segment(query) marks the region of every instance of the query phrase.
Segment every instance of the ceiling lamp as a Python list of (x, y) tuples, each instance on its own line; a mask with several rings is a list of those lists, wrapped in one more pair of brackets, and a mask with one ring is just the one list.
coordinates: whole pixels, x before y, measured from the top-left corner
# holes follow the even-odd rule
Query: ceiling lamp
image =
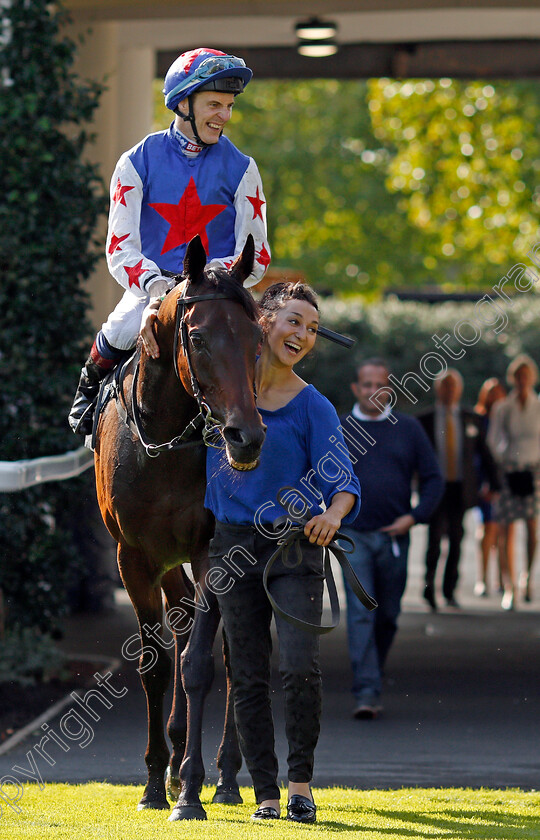
[(316, 17), (313, 17), (307, 20), (299, 22), (295, 26), (295, 30), (298, 40), (297, 49), (300, 55), (311, 57), (325, 57), (333, 55), (337, 52), (338, 48), (333, 38), (336, 35), (337, 27), (335, 23), (321, 20)]
[(335, 54), (338, 50), (337, 44), (332, 39), (325, 39), (327, 40), (315, 41), (301, 41), (298, 43), (297, 50), (300, 55), (311, 57), (327, 57)]
[(298, 38), (304, 40), (316, 40), (331, 39), (336, 34), (337, 28), (336, 23), (322, 21), (316, 17), (313, 17), (308, 20), (297, 23), (295, 27), (295, 31)]

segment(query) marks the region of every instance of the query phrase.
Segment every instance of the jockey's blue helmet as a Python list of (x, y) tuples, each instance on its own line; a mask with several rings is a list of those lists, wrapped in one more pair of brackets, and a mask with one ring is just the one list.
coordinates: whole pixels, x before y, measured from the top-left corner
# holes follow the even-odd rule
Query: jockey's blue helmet
[(242, 92), (252, 77), (252, 72), (241, 58), (227, 54), (221, 51), (202, 47), (181, 54), (172, 64), (165, 77), (163, 90), (166, 107), (175, 112), (180, 101), (187, 98), (197, 91), (212, 90), (236, 95)]

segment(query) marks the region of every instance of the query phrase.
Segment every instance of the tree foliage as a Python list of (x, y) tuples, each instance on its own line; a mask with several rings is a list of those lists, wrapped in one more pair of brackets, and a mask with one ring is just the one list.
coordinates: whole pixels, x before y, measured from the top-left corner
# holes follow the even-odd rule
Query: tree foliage
[[(396, 388), (397, 407), (408, 413), (414, 414), (434, 401), (433, 382), (424, 372), (421, 363), (427, 354), (438, 353), (449, 367), (457, 367), (464, 378), (464, 403), (475, 405), (481, 384), (489, 377), (498, 376), (504, 383), (507, 366), (518, 353), (524, 352), (536, 359), (540, 358), (540, 299), (531, 291), (513, 297), (507, 305), (501, 303), (496, 317), (484, 317), (484, 321), (491, 321), (491, 325), (479, 321), (474, 303), (450, 302), (435, 305), (402, 301), (392, 298), (367, 305), (359, 299), (352, 300), (327, 299), (322, 302), (322, 321), (323, 325), (355, 338), (356, 344), (350, 351), (318, 337), (314, 352), (299, 367), (298, 372), (314, 385), (331, 400), (341, 414), (350, 411), (354, 400), (348, 384), (355, 379), (356, 367), (360, 361), (377, 356), (385, 358), (400, 382), (406, 373), (416, 374), (428, 387), (428, 391), (412, 379), (407, 386), (410, 396)], [(475, 322), (478, 332), (476, 343), (465, 347), (455, 338), (454, 329), (463, 320)], [(465, 351), (460, 361), (453, 361), (447, 353), (436, 346), (432, 336), (448, 336), (447, 345), (455, 355)], [(437, 363), (430, 362), (426, 369), (437, 372)], [(472, 333), (470, 329), (463, 332), (466, 337)]]
[[(62, 453), (77, 446), (66, 419), (90, 335), (87, 313), (89, 300), (83, 285), (99, 255), (93, 236), (98, 216), (105, 208), (105, 194), (96, 169), (81, 157), (90, 138), (86, 127), (98, 103), (100, 85), (77, 79), (71, 70), (77, 45), (60, 33), (64, 17), (44, 0), (16, 0), (4, 6), (0, 47), (1, 96), (0, 101), (0, 180), (3, 186), (0, 207), (0, 315), (0, 459), (12, 461)], [(0, 584), (8, 601), (8, 618), (15, 622), (51, 628), (65, 605), (67, 588), (79, 561), (71, 538), (70, 525), (83, 499), (83, 480), (42, 485), (20, 493), (0, 495), (0, 541), (2, 545)]]
[[(539, 213), (537, 180), (540, 167), (540, 140), (537, 129), (540, 112), (540, 92), (534, 83), (433, 80), (396, 81), (381, 79), (368, 82), (328, 80), (302, 81), (253, 81), (238, 100), (226, 133), (241, 150), (255, 158), (262, 174), (268, 206), (268, 219), (274, 266), (287, 266), (302, 271), (315, 287), (339, 293), (360, 293), (369, 299), (388, 287), (434, 285), (456, 288), (488, 288), (500, 270), (526, 253), (537, 233)], [(168, 125), (171, 115), (160, 103), (156, 127)], [(156, 101), (162, 100), (160, 85), (156, 83)]]
[(505, 267), (513, 256), (526, 253), (538, 230), (540, 207), (540, 190), (537, 185), (540, 168), (540, 139), (537, 128), (540, 117), (540, 93), (535, 83), (464, 81), (446, 79), (397, 82), (385, 78), (369, 82), (369, 105), (376, 137), (384, 143), (389, 152), (386, 183), (390, 191), (403, 197), (400, 206), (406, 211), (411, 223), (430, 236), (434, 248), (425, 252), (424, 263), (438, 273), (440, 280), (472, 287), (485, 286), (494, 267)]
[[(423, 263), (422, 245), (425, 235), (410, 223), (404, 210), (398, 208), (398, 199), (384, 186), (388, 154), (372, 132), (364, 82), (315, 81), (254, 81), (238, 100), (226, 133), (239, 149), (255, 159), (260, 170), (267, 200), (269, 233), (274, 265), (299, 269), (316, 288), (345, 292), (360, 292), (369, 296), (382, 287), (429, 280), (429, 273)], [(172, 115), (162, 106), (161, 86), (156, 82), (156, 129), (167, 126)]]

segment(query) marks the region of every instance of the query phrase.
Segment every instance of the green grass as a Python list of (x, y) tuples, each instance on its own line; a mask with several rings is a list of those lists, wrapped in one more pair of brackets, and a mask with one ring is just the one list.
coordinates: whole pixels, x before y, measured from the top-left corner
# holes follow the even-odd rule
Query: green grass
[[(81, 785), (51, 784), (40, 790), (36, 784), (26, 784), (18, 805), (22, 810), (17, 815), (1, 798), (0, 837), (15, 840), (165, 840), (171, 838), (194, 838), (208, 840), (249, 840), (268, 837), (289, 839), (303, 837), (313, 840), (341, 834), (344, 840), (410, 840), (414, 838), (431, 838), (503, 840), (540, 837), (540, 793), (516, 790), (424, 789), (403, 789), (395, 791), (364, 791), (336, 788), (313, 790), (318, 807), (318, 823), (312, 826), (292, 824), (284, 821), (254, 824), (249, 818), (255, 807), (252, 790), (243, 788), (244, 806), (219, 806), (209, 804), (214, 790), (205, 787), (201, 798), (208, 814), (208, 822), (168, 822), (168, 812), (157, 811), (136, 812), (136, 805), (142, 793), (142, 787), (92, 783)], [(5, 784), (0, 792), (14, 796), (16, 791)]]

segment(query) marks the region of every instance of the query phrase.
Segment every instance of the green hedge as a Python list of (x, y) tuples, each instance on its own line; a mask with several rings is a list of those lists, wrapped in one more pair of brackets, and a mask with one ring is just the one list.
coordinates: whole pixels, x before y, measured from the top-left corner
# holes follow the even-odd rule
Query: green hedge
[[(87, 317), (89, 298), (83, 286), (104, 246), (93, 239), (97, 220), (106, 207), (106, 194), (95, 167), (83, 161), (82, 154), (89, 138), (87, 127), (99, 100), (100, 86), (77, 79), (71, 71), (77, 45), (61, 35), (62, 15), (45, 0), (15, 0), (3, 8), (3, 38), (0, 44), (1, 95), (0, 100), (0, 181), (2, 188), (0, 216), (0, 460), (13, 461), (63, 453), (80, 445), (67, 426), (67, 414), (92, 334)], [(89, 498), (91, 477), (41, 485), (19, 493), (0, 494), (0, 586), (6, 599), (8, 625), (29, 626), (53, 632), (67, 605), (69, 592), (83, 572), (85, 560), (75, 545), (71, 522), (81, 518), (81, 506)]]
[[(476, 344), (463, 347), (454, 336), (454, 328), (465, 319), (473, 319), (479, 314), (472, 303), (455, 303), (431, 304), (404, 302), (390, 298), (380, 303), (367, 306), (357, 301), (322, 300), (320, 323), (356, 339), (356, 345), (349, 351), (322, 338), (318, 339), (315, 351), (302, 365), (302, 374), (333, 402), (339, 413), (348, 411), (354, 403), (349, 384), (355, 378), (355, 368), (360, 360), (374, 356), (382, 356), (387, 359), (394, 373), (400, 380), (406, 372), (415, 372), (431, 387), (428, 394), (418, 385), (410, 385), (409, 389), (419, 401), (415, 404), (403, 395), (397, 404), (402, 410), (415, 413), (433, 402), (432, 380), (420, 371), (420, 363), (427, 353), (437, 353), (452, 366), (458, 368), (464, 379), (464, 402), (474, 405), (481, 383), (492, 375), (503, 379), (510, 360), (519, 352), (528, 352), (536, 361), (540, 360), (540, 298), (533, 291), (516, 295), (511, 304), (500, 304), (500, 315), (494, 310), (483, 309), (484, 322), (493, 321), (493, 326), (479, 324), (481, 336)], [(452, 338), (446, 343), (456, 355), (461, 348), (466, 351), (462, 359), (452, 362), (442, 349), (437, 349), (431, 336), (443, 338), (446, 333)], [(462, 327), (461, 334), (467, 339), (475, 335), (470, 328)], [(433, 359), (427, 363), (435, 374), (437, 361)]]

